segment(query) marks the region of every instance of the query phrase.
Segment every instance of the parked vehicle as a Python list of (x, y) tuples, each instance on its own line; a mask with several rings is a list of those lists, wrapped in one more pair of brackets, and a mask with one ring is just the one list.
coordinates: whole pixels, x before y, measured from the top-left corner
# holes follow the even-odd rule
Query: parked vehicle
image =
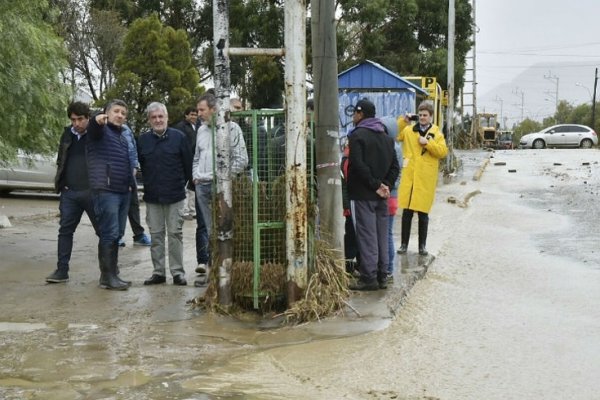
[(479, 141), (483, 148), (495, 148), (497, 144), (497, 114), (487, 113), (481, 113), (476, 115), (473, 122), (474, 122), (473, 128), (474, 128)]
[(499, 149), (512, 149), (514, 148), (513, 141), (513, 132), (511, 131), (498, 131), (496, 148)]
[(7, 165), (0, 164), (0, 193), (8, 193), (13, 190), (33, 190), (54, 191), (54, 179), (56, 172), (56, 156), (44, 156), (37, 154), (27, 154), (20, 150), (15, 161)]
[(542, 149), (548, 147), (573, 147), (590, 148), (598, 143), (598, 137), (595, 131), (587, 126), (574, 124), (560, 124), (546, 128), (539, 132), (527, 134), (521, 137), (520, 142), (520, 148), (525, 148)]

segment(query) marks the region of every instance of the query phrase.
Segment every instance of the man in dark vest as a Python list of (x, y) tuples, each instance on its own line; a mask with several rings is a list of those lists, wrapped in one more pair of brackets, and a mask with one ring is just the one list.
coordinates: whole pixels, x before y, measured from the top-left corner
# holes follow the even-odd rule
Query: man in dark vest
[(80, 102), (72, 102), (67, 109), (67, 115), (71, 121), (71, 125), (65, 128), (60, 140), (57, 162), (57, 170), (55, 178), (55, 188), (60, 197), (59, 209), (60, 213), (56, 270), (45, 279), (47, 283), (63, 283), (69, 280), (69, 266), (73, 245), (73, 237), (84, 211), (96, 230), (96, 223), (88, 178), (87, 157), (86, 153), (87, 131), (90, 114), (90, 110), (87, 104)]
[(128, 151), (128, 142), (122, 134), (123, 126), (127, 116), (127, 104), (121, 100), (112, 100), (107, 105), (104, 112), (90, 119), (88, 127), (88, 171), (99, 235), (98, 254), (101, 275), (99, 284), (101, 288), (113, 290), (125, 290), (129, 287), (131, 282), (122, 280), (118, 275), (118, 242), (121, 230), (120, 222), (126, 220), (130, 199), (130, 194), (135, 181)]

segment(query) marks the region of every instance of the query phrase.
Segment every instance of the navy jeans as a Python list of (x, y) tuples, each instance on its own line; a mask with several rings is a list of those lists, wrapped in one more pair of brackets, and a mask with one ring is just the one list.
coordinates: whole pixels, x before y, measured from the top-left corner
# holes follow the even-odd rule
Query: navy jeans
[(57, 254), (58, 258), (57, 265), (57, 269), (68, 271), (73, 245), (73, 237), (76, 229), (80, 222), (83, 212), (86, 212), (98, 236), (98, 234), (93, 204), (90, 190), (79, 191), (67, 189), (61, 191), (59, 207), (60, 215), (58, 239), (58, 247)]
[(198, 203), (198, 196), (195, 196), (196, 210), (196, 223), (197, 221), (195, 240), (196, 238), (196, 256), (198, 264), (209, 264), (210, 257), (209, 256), (209, 239), (207, 227), (204, 220), (200, 205)]
[(106, 245), (117, 244), (126, 220), (129, 207), (130, 197), (130, 192), (122, 193), (103, 191), (95, 191), (92, 195), (100, 240), (100, 245)]

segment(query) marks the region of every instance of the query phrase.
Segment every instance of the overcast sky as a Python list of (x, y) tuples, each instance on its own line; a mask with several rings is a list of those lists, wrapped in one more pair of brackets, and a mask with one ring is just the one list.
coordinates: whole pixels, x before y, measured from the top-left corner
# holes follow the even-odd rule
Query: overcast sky
[[(556, 83), (558, 79), (558, 99), (566, 100), (575, 105), (590, 101), (593, 88), (595, 67), (600, 67), (600, 0), (476, 0), (476, 21), (479, 31), (477, 35), (477, 57), (478, 107), (480, 112), (486, 111), (500, 114), (501, 108), (509, 126), (520, 119), (521, 114), (537, 119), (553, 114), (556, 102)], [(576, 86), (577, 82), (586, 87)], [(596, 98), (600, 101), (600, 92)]]

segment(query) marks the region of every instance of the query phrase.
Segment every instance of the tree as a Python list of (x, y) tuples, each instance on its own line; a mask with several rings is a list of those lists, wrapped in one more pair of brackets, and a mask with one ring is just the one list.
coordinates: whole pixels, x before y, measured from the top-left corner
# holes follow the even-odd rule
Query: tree
[[(284, 41), (284, 21), (282, 4), (278, 1), (246, 0), (231, 0), (230, 5), (230, 47), (282, 48)], [(269, 108), (282, 107), (282, 98), (284, 87), (284, 66), (282, 58), (266, 56), (256, 57), (242, 57), (236, 56), (231, 59), (231, 85), (241, 96), (249, 101), (253, 108)], [(194, 34), (196, 42), (209, 43), (201, 56), (201, 64), (205, 66), (213, 66), (212, 43), (212, 2), (208, 0), (200, 11), (200, 18), (202, 22)], [(206, 67), (206, 77), (210, 76), (212, 67)]]
[(113, 85), (113, 74), (116, 58), (121, 49), (127, 29), (122, 23), (118, 12), (90, 8), (88, 0), (51, 0), (60, 10), (60, 18), (56, 28), (60, 36), (64, 38), (66, 45), (69, 50), (69, 74), (65, 77), (75, 91), (77, 87), (85, 86), (94, 100), (98, 100), (106, 88)]
[(514, 137), (513, 142), (518, 143), (521, 137), (526, 134), (539, 131), (544, 127), (540, 123), (532, 119), (526, 118), (517, 125), (515, 126), (514, 131)]
[(149, 17), (136, 20), (131, 26), (125, 39), (123, 49), (117, 58), (116, 65), (116, 85), (105, 93), (104, 100), (119, 98), (129, 104), (129, 115), (128, 120), (131, 126), (138, 135), (146, 123), (145, 109), (151, 101), (160, 101), (166, 105), (171, 118), (181, 116), (186, 107), (193, 105), (196, 97), (201, 93), (202, 89), (198, 84), (199, 77), (196, 69), (192, 62), (190, 45), (185, 31), (163, 26), (157, 15), (153, 14)]
[[(341, 16), (338, 29), (338, 53), (341, 57), (340, 69), (344, 70), (366, 59), (373, 60), (402, 75), (435, 76), (443, 87), (447, 84), (447, 62), (448, 2), (441, 2), (437, 0), (376, 0), (369, 2), (358, 0), (340, 0)], [(464, 82), (466, 55), (472, 46), (470, 38), (473, 30), (473, 22), (471, 14), (471, 7), (468, 0), (456, 0), (455, 87), (462, 87)]]
[(56, 150), (59, 135), (66, 120), (66, 107), (70, 93), (67, 86), (62, 83), (60, 74), (66, 65), (66, 54), (62, 41), (54, 32), (48, 21), (54, 19), (54, 14), (46, 1), (24, 2), (1, 0), (2, 11), (0, 15), (0, 30), (2, 37), (0, 44), (0, 104), (0, 115), (2, 115), (4, 126), (0, 134), (0, 163), (14, 159), (19, 148), (27, 152), (48, 154)]

